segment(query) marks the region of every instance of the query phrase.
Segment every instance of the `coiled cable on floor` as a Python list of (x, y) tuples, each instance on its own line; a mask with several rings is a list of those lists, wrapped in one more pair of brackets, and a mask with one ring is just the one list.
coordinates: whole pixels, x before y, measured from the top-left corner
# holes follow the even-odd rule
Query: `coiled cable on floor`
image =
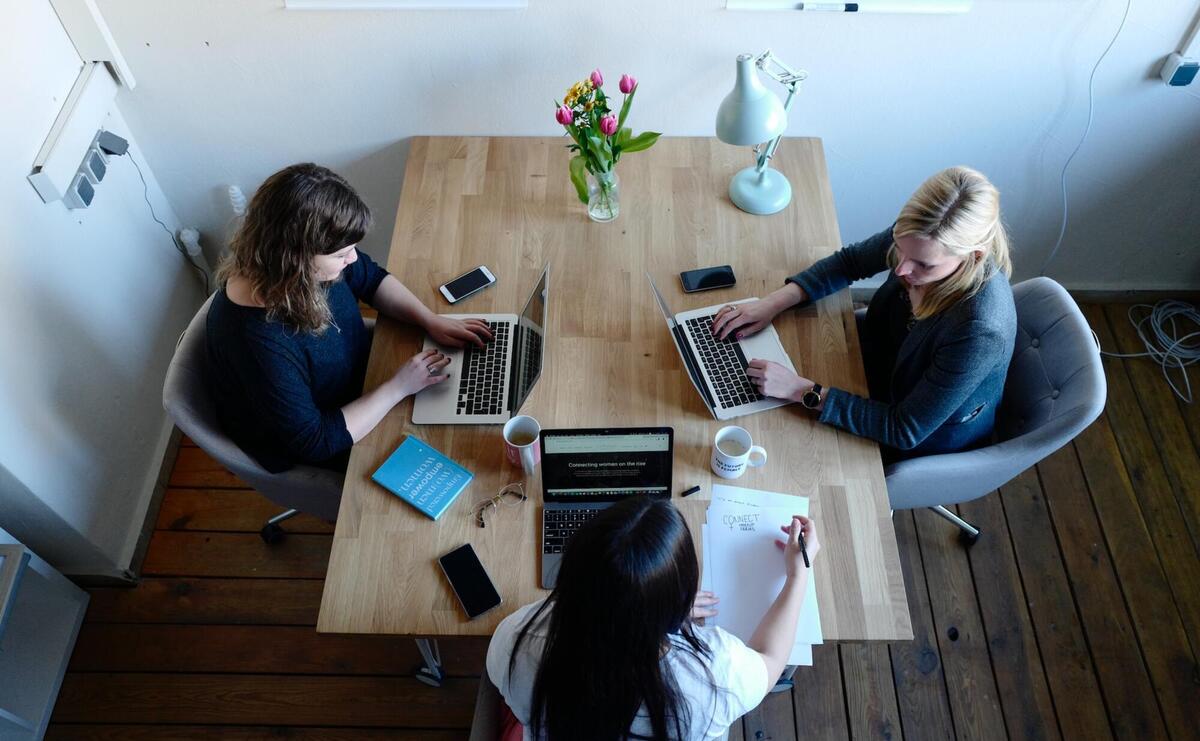
[[(1130, 358), (1149, 357), (1159, 364), (1164, 377), (1177, 397), (1190, 404), (1193, 398), (1187, 367), (1200, 362), (1200, 311), (1194, 305), (1178, 300), (1163, 300), (1153, 305), (1139, 304), (1130, 306), (1128, 316), (1147, 352), (1123, 354), (1101, 351), (1102, 355), (1118, 358)], [(1172, 369), (1179, 369), (1183, 383), (1183, 391), (1178, 387), (1171, 374)], [(1190, 323), (1192, 330), (1186, 327)]]

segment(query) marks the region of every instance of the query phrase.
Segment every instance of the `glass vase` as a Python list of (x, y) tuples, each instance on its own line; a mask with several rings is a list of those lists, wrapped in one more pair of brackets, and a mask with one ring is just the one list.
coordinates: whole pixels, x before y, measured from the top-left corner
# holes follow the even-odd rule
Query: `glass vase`
[(620, 207), (619, 200), (619, 179), (614, 171), (588, 174), (588, 215), (594, 222), (606, 223), (615, 220), (619, 214)]

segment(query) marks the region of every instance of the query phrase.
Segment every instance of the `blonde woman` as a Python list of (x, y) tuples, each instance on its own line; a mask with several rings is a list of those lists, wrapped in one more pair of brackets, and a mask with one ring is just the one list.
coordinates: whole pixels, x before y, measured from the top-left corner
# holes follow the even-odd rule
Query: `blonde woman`
[(362, 393), (370, 341), (358, 305), (363, 300), (384, 315), (420, 326), (442, 345), (484, 344), (492, 335), (482, 320), (457, 320), (432, 313), (401, 283), (355, 247), (371, 227), (371, 212), (347, 181), (327, 168), (306, 162), (288, 167), (270, 176), (256, 192), (217, 276), (222, 284), (212, 299), (206, 329), (209, 382), (219, 418), (227, 434), (269, 471), (279, 472), (299, 462), (344, 470), (351, 445), (367, 435), (398, 401), (448, 377), (449, 357), (427, 350), (402, 363), (378, 388)]
[(786, 308), (822, 298), (847, 287), (850, 283), (890, 268), (890, 275), (871, 300), (862, 329), (862, 347), (871, 398), (863, 398), (836, 387), (837, 379), (806, 379), (775, 363), (755, 359), (746, 372), (765, 395), (797, 401), (818, 414), (819, 420), (881, 443), (886, 459), (967, 449), (985, 443), (990, 437), (1015, 341), (1016, 317), (1010, 284), (1011, 266), (1007, 237), (1001, 221), (998, 190), (980, 173), (967, 167), (953, 167), (933, 175), (918, 188), (889, 229), (846, 247), (787, 280), (785, 286), (757, 302), (721, 308), (714, 323), (714, 333), (721, 338), (756, 333)]

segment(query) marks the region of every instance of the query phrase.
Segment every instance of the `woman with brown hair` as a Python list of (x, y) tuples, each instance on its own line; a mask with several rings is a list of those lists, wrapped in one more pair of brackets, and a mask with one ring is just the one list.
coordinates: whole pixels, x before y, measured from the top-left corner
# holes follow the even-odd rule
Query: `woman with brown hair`
[(290, 166), (269, 177), (255, 194), (217, 275), (222, 285), (214, 295), (207, 320), (207, 347), (212, 391), (220, 420), (228, 435), (270, 471), (282, 471), (298, 463), (345, 469), (350, 446), (368, 434), (398, 401), (448, 377), (449, 358), (432, 350), (411, 358), (373, 391), (362, 393), (370, 340), (358, 307), (360, 299), (387, 316), (421, 326), (441, 345), (485, 344), (492, 336), (481, 320), (458, 320), (436, 315), (395, 278), (355, 248), (372, 224), (369, 209), (345, 179), (325, 167), (307, 163)]

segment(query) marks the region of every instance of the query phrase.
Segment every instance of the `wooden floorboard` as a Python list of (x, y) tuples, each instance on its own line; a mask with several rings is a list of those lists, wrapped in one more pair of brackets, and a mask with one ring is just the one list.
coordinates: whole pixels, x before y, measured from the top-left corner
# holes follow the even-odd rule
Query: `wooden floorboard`
[(1053, 741), (1061, 738), (1057, 720), (1027, 603), (1028, 599), (1021, 578), (1000, 495), (995, 493), (958, 506), (959, 515), (985, 533), (968, 553), (998, 694), (1008, 734), (1012, 738)]
[(926, 508), (914, 513), (932, 611), (934, 627), (944, 672), (954, 728), (958, 738), (1003, 739), (1007, 737), (981, 617), (966, 553), (953, 530), (944, 519)]
[(223, 741), (316, 741), (466, 741), (469, 734), (465, 729), (431, 729), (309, 728), (289, 726), (135, 725), (62, 724), (57, 723), (51, 725), (45, 738), (49, 741), (212, 741), (216, 739)]
[(131, 673), (67, 673), (53, 719), (59, 723), (248, 724), (313, 726), (469, 728), (478, 686), (477, 679), (448, 678), (440, 688), (432, 688), (411, 677), (387, 677)]
[[(258, 533), (269, 519), (281, 513), (284, 509), (254, 491), (245, 489), (210, 489), (172, 488), (167, 490), (160, 508), (156, 528), (162, 530), (218, 531)], [(333, 524), (312, 516), (302, 514), (287, 520), (283, 526), (288, 533), (329, 534), (333, 533)]]
[[(1200, 457), (1189, 436), (1187, 427), (1173, 394), (1164, 393), (1162, 373), (1158, 365), (1148, 358), (1121, 360), (1129, 376), (1139, 404), (1148, 423), (1147, 428), (1164, 464), (1164, 469), (1175, 495), (1194, 544), (1200, 545)], [(1104, 309), (1119, 353), (1144, 352), (1144, 345), (1119, 306), (1109, 306)]]
[(1068, 445), (1042, 461), (1037, 467), (1048, 506), (1100, 686), (1108, 708), (1114, 736), (1119, 739), (1166, 739), (1167, 733), (1128, 612), (1073, 446)]
[(895, 689), (902, 727), (908, 729), (920, 729), (920, 737), (927, 739), (954, 739), (953, 722), (926, 579), (913, 513), (909, 511), (898, 511), (892, 517), (896, 533), (915, 640), (890, 644), (890, 655)]
[[(1200, 560), (1182, 511), (1169, 483), (1161, 458), (1126, 371), (1128, 361), (1104, 357), (1103, 361), (1108, 385), (1107, 417), (1129, 477), (1134, 482), (1140, 509), (1151, 534), (1193, 648), (1200, 638)], [(1115, 348), (1115, 343), (1103, 310), (1097, 306), (1084, 306), (1084, 313), (1104, 348)], [(1161, 383), (1156, 390), (1161, 393), (1169, 393)]]
[(1063, 739), (1111, 739), (1110, 723), (1084, 633), (1077, 614), (1068, 578), (1049, 517), (1036, 471), (1031, 469), (1001, 488), (1001, 499), (1010, 531), (1016, 535), (1016, 553), (1022, 581), (1030, 597), (1028, 605)]
[[(957, 543), (953, 526), (925, 511), (894, 513), (915, 638), (910, 643), (818, 645), (813, 666), (797, 669), (792, 692), (775, 694), (731, 728), (731, 741), (813, 739), (1200, 739), (1200, 547), (1200, 405), (1176, 401), (1151, 361), (1104, 359), (1110, 392), (1105, 414), (1071, 444), (991, 495), (957, 507), (960, 514), (982, 528), (982, 538), (968, 553)], [(411, 639), (318, 636), (315, 628), (333, 526), (305, 515), (288, 521), (286, 541), (269, 547), (256, 534), (265, 520), (281, 511), (183, 437), (137, 587), (92, 587), (92, 601), (46, 738), (88, 741), (225, 738), (244, 741), (286, 738), (313, 741), (466, 738), (487, 640), (441, 640), (440, 647), (448, 678), (443, 689), (427, 688), (412, 676), (420, 658)], [(1084, 311), (1106, 350), (1140, 351), (1122, 306), (1085, 306)]]

